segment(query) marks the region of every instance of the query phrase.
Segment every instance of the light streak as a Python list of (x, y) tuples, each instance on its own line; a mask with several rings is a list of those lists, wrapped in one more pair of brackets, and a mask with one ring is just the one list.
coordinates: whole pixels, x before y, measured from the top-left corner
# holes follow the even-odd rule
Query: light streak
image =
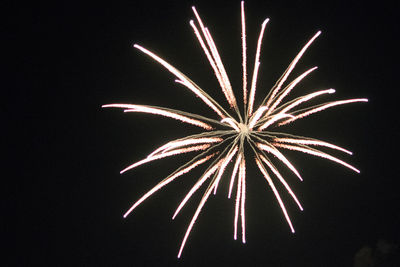
[(147, 156), (150, 157), (154, 155), (160, 153), (158, 152), (164, 153), (169, 150), (178, 148), (184, 146), (197, 144), (204, 143), (212, 143), (221, 142), (223, 139), (219, 137), (213, 137), (209, 138), (193, 138), (182, 140), (176, 141), (172, 141), (160, 147)]
[(298, 119), (300, 119), (312, 114), (322, 111), (328, 108), (340, 105), (357, 102), (368, 102), (368, 99), (362, 98), (360, 99), (352, 99), (339, 101), (335, 101), (331, 103), (324, 104), (318, 107), (312, 109), (308, 111), (302, 113), (298, 115), (294, 116), (294, 118), (289, 119), (281, 123), (281, 125), (287, 124), (292, 122)]
[(341, 147), (322, 141), (318, 140), (303, 139), (285, 138), (276, 138), (273, 140), (279, 143), (287, 143), (305, 145), (311, 145), (328, 147), (334, 149), (342, 151), (348, 154), (352, 155), (352, 152), (345, 149)]
[(239, 210), (241, 194), (242, 194), (242, 188), (241, 190), (243, 183), (242, 184), (243, 174), (243, 159), (242, 157), (240, 162), (239, 169), (239, 173), (238, 177), (237, 190), (235, 202), (235, 207), (234, 226), (234, 240), (238, 239), (237, 238), (237, 227), (239, 215)]
[(255, 114), (251, 117), (248, 125), (249, 129), (253, 129), (254, 126), (261, 117), (263, 114), (268, 108), (264, 106), (265, 107), (260, 107)]
[(255, 100), (256, 85), (259, 68), (260, 64), (259, 60), (261, 48), (262, 40), (264, 33), (266, 25), (270, 19), (266, 19), (262, 24), (262, 26), (257, 44), (257, 47), (255, 59), (255, 64), (252, 79), (249, 100), (248, 112), (248, 116), (251, 116), (253, 112), (254, 98)]
[(347, 163), (332, 156), (322, 152), (307, 148), (291, 145), (289, 145), (278, 143), (273, 144), (278, 147), (281, 147), (286, 149), (293, 150), (309, 154), (320, 157), (325, 158), (338, 163), (358, 173), (360, 173), (360, 171), (358, 169), (351, 165)]
[(177, 171), (166, 178), (154, 187), (144, 195), (136, 202), (131, 206), (131, 208), (122, 216), (125, 218), (139, 205), (146, 199), (154, 193), (166, 185), (174, 180), (178, 177), (190, 171), (194, 168), (210, 159), (210, 158), (214, 156), (215, 155), (210, 155), (194, 162), (187, 167), (180, 170), (178, 169)]
[(289, 111), (293, 108), (302, 103), (308, 101), (317, 96), (324, 94), (331, 94), (335, 93), (335, 90), (333, 89), (329, 89), (327, 90), (323, 90), (312, 93), (298, 98), (293, 101), (291, 101), (289, 105), (288, 105), (279, 112), (280, 113), (285, 113)]
[(295, 117), (293, 115), (282, 113), (278, 113), (278, 114), (270, 116), (269, 120), (268, 120), (262, 125), (257, 129), (259, 130), (263, 130), (274, 124), (276, 122), (284, 118), (288, 118), (287, 117), (291, 118)]
[(218, 107), (211, 101), (209, 96), (200, 90), (199, 90), (197, 86), (185, 76), (175, 68), (164, 60), (159, 57), (150, 51), (146, 49), (139, 45), (135, 44), (134, 47), (140, 50), (151, 57), (162, 65), (179, 79), (179, 81), (194, 93), (201, 99), (214, 111), (222, 118), (226, 117), (225, 116), (219, 107)]
[[(211, 64), (217, 74), (218, 73), (217, 77), (220, 83), (221, 88), (231, 107), (237, 109), (237, 105), (228, 76), (227, 75), (221, 59), (216, 46), (212, 37), (208, 29), (204, 25), (195, 7), (193, 5), (192, 9), (200, 26), (200, 27), (208, 45), (211, 52), (212, 58), (206, 53), (207, 57), (209, 57), (209, 62), (211, 58), (212, 63)], [(191, 23), (195, 31), (197, 37), (200, 43), (204, 43), (199, 32), (194, 28), (196, 28), (194, 24), (195, 23)], [(203, 50), (208, 50), (204, 44)]]
[(120, 172), (121, 174), (136, 167), (149, 162), (167, 157), (181, 154), (195, 151), (204, 150), (210, 147), (210, 143), (205, 145), (193, 146), (191, 147), (180, 149), (173, 150), (169, 152), (160, 154), (158, 155), (146, 157), (146, 158), (131, 165), (127, 167)]
[(303, 180), (300, 175), (296, 169), (284, 155), (272, 145), (267, 145), (259, 143), (258, 142), (257, 147), (260, 149), (268, 152), (274, 155), (275, 156), (291, 170), (301, 181)]
[(296, 196), (293, 192), (290, 187), (285, 180), (278, 171), (272, 164), (269, 160), (267, 160), (264, 156), (260, 155), (261, 160), (267, 165), (278, 178), (280, 182), (284, 185), (285, 189), (287, 190), (294, 200), (298, 206), (300, 210), (303, 210), (303, 208)]
[(321, 31), (318, 31), (306, 44), (301, 50), (290, 64), (288, 68), (284, 73), (283, 75), (279, 80), (276, 87), (275, 88), (272, 92), (271, 95), (268, 100), (266, 106), (269, 107), (275, 96), (280, 89), (283, 84), (300, 59), (307, 49), (312, 43), (321, 33)]
[(231, 118), (225, 118), (221, 120), (222, 123), (226, 122), (228, 124), (235, 130), (238, 132), (240, 132), (240, 129), (235, 120)]
[(246, 243), (245, 234), (245, 208), (246, 188), (246, 173), (245, 160), (246, 159), (242, 158), (241, 167), (240, 165), (241, 171), (241, 194), (240, 193), (241, 199), (241, 209), (242, 235), (242, 243)]
[(219, 167), (220, 169), (221, 163), (222, 165), (223, 160), (221, 160), (210, 169), (201, 177), (187, 194), (178, 207), (173, 216), (172, 219), (174, 219), (182, 208), (190, 198), (201, 186)]
[(161, 108), (157, 108), (145, 106), (138, 105), (122, 104), (110, 104), (106, 105), (103, 105), (102, 108), (111, 107), (123, 108), (127, 109), (123, 112), (140, 112), (154, 114), (172, 118), (190, 124), (209, 130), (213, 129), (214, 128), (210, 125), (201, 121), (194, 119), (188, 117), (183, 115), (180, 115), (179, 112), (172, 112), (164, 110)]
[(228, 198), (232, 197), (231, 196), (231, 194), (233, 186), (237, 173), (240, 162), (241, 162), (242, 154), (239, 154), (235, 163), (233, 171), (231, 177), (229, 188)]
[(243, 100), (245, 105), (247, 102), (247, 58), (246, 49), (247, 51), (246, 42), (246, 35), (245, 18), (244, 1), (241, 1), (241, 15), (242, 35), (242, 58), (243, 86)]
[[(268, 108), (267, 114), (267, 115), (271, 114), (274, 110), (281, 102), (283, 98), (287, 96), (292, 89), (305, 77), (310, 73), (316, 69), (318, 68), (316, 67), (314, 67), (305, 72), (294, 80), (294, 81), (287, 86), (277, 99), (272, 106)], [(266, 106), (268, 107), (268, 105)]]
[(236, 153), (238, 149), (238, 148), (236, 145), (235, 148), (230, 153), (223, 161), (218, 172), (218, 174), (216, 178), (215, 186), (214, 187), (214, 196), (216, 193), (218, 185), (223, 173), (224, 173), (225, 169), (231, 160), (232, 158)]
[(257, 159), (256, 158), (256, 163), (262, 173), (266, 179), (277, 199), (283, 213), (291, 229), (292, 233), (296, 232), (295, 231), (292, 224), (289, 216), (286, 209), (284, 204), (272, 180), (265, 169), (262, 165), (260, 161)]

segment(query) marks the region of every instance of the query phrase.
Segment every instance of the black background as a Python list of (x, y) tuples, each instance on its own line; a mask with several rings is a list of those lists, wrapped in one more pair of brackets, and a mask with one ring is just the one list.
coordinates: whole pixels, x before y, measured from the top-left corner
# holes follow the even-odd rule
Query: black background
[(119, 171), (128, 164), (144, 157), (156, 147), (170, 140), (198, 131), (196, 127), (146, 114), (123, 114), (119, 110), (101, 109), (101, 105), (111, 103), (129, 103), (158, 105), (216, 117), (202, 102), (181, 86), (174, 83), (174, 77), (160, 66), (131, 46), (136, 42), (155, 52), (181, 70), (226, 107), (217, 82), (187, 22), (194, 17), (190, 8), (194, 4), (213, 35), (237, 95), (241, 84), (240, 2), (194, 1), (137, 3), (55, 1), (24, 4), (17, 2), (3, 4), (9, 12), (4, 36), (7, 49), (3, 51), (11, 75), (6, 75), (4, 90), (8, 99), (4, 108), (8, 125), (11, 148), (7, 161), (14, 172), (3, 181), (16, 180), (15, 194), (3, 206), (17, 218), (16, 226), (9, 221), (6, 231), (16, 245), (17, 256), (11, 258), (11, 265), (88, 266), (208, 266), (216, 265), (281, 266), (352, 266), (355, 254), (366, 245), (374, 250), (379, 240), (399, 245), (399, 240), (398, 152), (398, 60), (398, 23), (395, 16), (396, 6), (381, 1), (372, 3), (361, 2), (247, 1), (246, 7), (249, 68), (252, 68), (255, 46), (262, 21), (267, 17), (271, 18), (264, 36), (257, 96), (262, 98), (299, 50), (316, 31), (322, 30), (322, 34), (309, 49), (290, 77), (292, 79), (315, 64), (320, 68), (297, 87), (293, 96), (331, 87), (336, 88), (337, 93), (324, 99), (369, 98), (369, 103), (360, 103), (334, 108), (299, 122), (284, 130), (329, 141), (353, 150), (354, 156), (335, 154), (361, 169), (360, 175), (331, 162), (298, 153), (287, 153), (288, 157), (303, 175), (304, 182), (299, 182), (290, 172), (282, 171), (306, 210), (299, 212), (291, 199), (281, 191), (297, 233), (292, 234), (271, 191), (254, 164), (249, 161), (246, 210), (247, 244), (232, 240), (234, 203), (226, 198), (228, 176), (216, 196), (211, 197), (193, 229), (180, 260), (176, 256), (185, 231), (201, 195), (197, 194), (176, 220), (171, 220), (174, 209), (201, 172), (196, 171), (171, 184), (146, 201), (125, 220), (122, 215), (134, 201), (186, 160), (184, 156), (153, 163), (119, 176)]

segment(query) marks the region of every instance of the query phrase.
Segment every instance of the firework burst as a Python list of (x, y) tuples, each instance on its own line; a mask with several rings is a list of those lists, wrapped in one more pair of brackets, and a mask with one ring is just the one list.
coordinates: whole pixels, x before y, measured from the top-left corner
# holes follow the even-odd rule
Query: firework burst
[(301, 175), (280, 150), (293, 150), (323, 158), (340, 164), (358, 173), (359, 169), (319, 149), (329, 149), (351, 154), (347, 149), (319, 140), (273, 131), (273, 127), (278, 127), (335, 106), (357, 102), (368, 102), (365, 98), (334, 101), (311, 106), (303, 106), (309, 101), (319, 96), (334, 93), (334, 88), (319, 91), (286, 101), (288, 95), (296, 85), (318, 67), (313, 67), (288, 83), (285, 83), (290, 74), (307, 49), (320, 34), (320, 30), (306, 43), (258, 107), (254, 106), (260, 54), (264, 32), (269, 19), (265, 20), (262, 24), (257, 44), (251, 81), (248, 84), (245, 14), (243, 1), (241, 3), (242, 47), (242, 59), (243, 81), (242, 91), (243, 109), (240, 111), (235, 95), (214, 41), (208, 29), (203, 23), (196, 9), (192, 7), (197, 22), (191, 20), (190, 24), (199, 43), (211, 66), (230, 108), (231, 114), (226, 110), (194, 82), (159, 56), (137, 44), (133, 46), (158, 62), (176, 77), (176, 82), (181, 84), (191, 91), (216, 113), (218, 119), (209, 118), (200, 115), (162, 107), (128, 104), (113, 104), (103, 105), (104, 108), (112, 107), (124, 109), (124, 112), (142, 112), (169, 117), (204, 129), (205, 131), (168, 142), (151, 153), (145, 158), (124, 168), (121, 173), (125, 172), (145, 163), (185, 153), (198, 153), (194, 157), (161, 181), (132, 205), (123, 216), (127, 217), (136, 207), (153, 194), (171, 182), (208, 161), (208, 167), (182, 200), (173, 216), (175, 217), (194, 193), (200, 189), (203, 184), (208, 184), (186, 231), (178, 253), (179, 258), (194, 224), (211, 193), (216, 194), (217, 188), (229, 164), (234, 163), (230, 179), (228, 196), (230, 199), (236, 183), (234, 226), (234, 239), (237, 240), (238, 226), (240, 219), (242, 243), (246, 243), (245, 234), (246, 167), (245, 150), (245, 142), (252, 153), (256, 164), (271, 188), (290, 228), (294, 234), (294, 229), (286, 208), (275, 185), (276, 182), (281, 183), (301, 210), (303, 209), (298, 199), (271, 160), (275, 157), (301, 180)]

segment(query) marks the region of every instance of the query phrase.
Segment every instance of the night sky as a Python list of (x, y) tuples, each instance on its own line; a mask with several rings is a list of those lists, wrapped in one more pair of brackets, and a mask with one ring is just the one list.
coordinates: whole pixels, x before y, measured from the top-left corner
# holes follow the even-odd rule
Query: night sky
[[(369, 4), (362, 1), (351, 1), (310, 3), (302, 1), (246, 1), (246, 10), (249, 65), (252, 69), (256, 43), (262, 20), (270, 18), (264, 37), (256, 99), (261, 100), (304, 44), (320, 29), (323, 33), (311, 46), (290, 77), (289, 81), (313, 66), (320, 67), (293, 91), (292, 98), (318, 90), (335, 88), (337, 93), (319, 99), (323, 101), (366, 97), (370, 102), (340, 106), (282, 128), (286, 132), (318, 138), (347, 148), (354, 152), (353, 157), (336, 151), (332, 154), (361, 169), (360, 175), (332, 162), (296, 152), (286, 154), (305, 179), (302, 183), (282, 165), (278, 166), (304, 206), (302, 213), (284, 190), (280, 191), (297, 233), (292, 234), (271, 190), (254, 163), (248, 162), (246, 213), (247, 244), (233, 240), (234, 200), (226, 198), (230, 175), (224, 176), (216, 196), (211, 196), (192, 231), (180, 260), (176, 258), (184, 234), (202, 194), (198, 192), (174, 221), (170, 219), (180, 201), (202, 173), (202, 168), (182, 177), (147, 200), (126, 219), (121, 216), (144, 193), (188, 159), (185, 155), (152, 163), (120, 175), (119, 170), (140, 159), (167, 141), (198, 132), (199, 128), (149, 114), (124, 113), (116, 109), (102, 109), (101, 105), (111, 103), (145, 104), (175, 108), (216, 118), (215, 114), (188, 90), (174, 82), (175, 77), (132, 46), (135, 42), (157, 53), (187, 75), (224, 106), (228, 108), (211, 69), (189, 25), (189, 19), (195, 19), (190, 6), (195, 5), (214, 38), (238, 99), (241, 90), (240, 1), (225, 3), (215, 1), (147, 2), (95, 2), (86, 5), (78, 1), (55, 1), (51, 3), (5, 4), (10, 11), (5, 34), (8, 49), (4, 52), (10, 73), (2, 90), (6, 93), (6, 119), (9, 123), (11, 152), (7, 165), (14, 166), (11, 178), (16, 182), (16, 192), (4, 206), (17, 220), (17, 226), (9, 222), (6, 231), (19, 252), (9, 264), (19, 266), (214, 266), (352, 266), (355, 255), (370, 248), (375, 262), (386, 256), (386, 262), (395, 262), (399, 256), (400, 234), (398, 228), (400, 222), (398, 185), (398, 69), (398, 22), (395, 16), (396, 7), (380, 1)], [(393, 250), (382, 253), (382, 243)]]

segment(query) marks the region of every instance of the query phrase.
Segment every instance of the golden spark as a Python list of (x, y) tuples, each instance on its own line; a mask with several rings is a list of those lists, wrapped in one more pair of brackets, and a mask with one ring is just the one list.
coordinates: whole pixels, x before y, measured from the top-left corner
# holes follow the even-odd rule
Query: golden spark
[(215, 43), (208, 28), (204, 24), (196, 9), (192, 7), (197, 23), (191, 20), (190, 24), (199, 43), (207, 58), (233, 114), (228, 113), (221, 105), (190, 79), (170, 64), (152, 52), (137, 44), (133, 46), (162, 65), (176, 77), (176, 81), (190, 90), (218, 115), (218, 120), (195, 114), (162, 107), (128, 104), (110, 104), (101, 106), (121, 108), (126, 112), (142, 112), (168, 117), (200, 127), (207, 131), (170, 141), (156, 149), (145, 158), (124, 168), (121, 173), (125, 172), (148, 162), (184, 153), (197, 152), (198, 154), (161, 181), (132, 205), (123, 216), (127, 217), (136, 207), (153, 194), (171, 182), (200, 165), (212, 159), (202, 175), (184, 198), (173, 215), (173, 220), (189, 199), (202, 185), (208, 181), (208, 185), (190, 222), (185, 234), (178, 253), (179, 258), (189, 235), (205, 203), (212, 192), (216, 194), (217, 188), (229, 164), (234, 161), (229, 187), (228, 199), (231, 195), (236, 180), (235, 214), (234, 219), (234, 239), (237, 240), (238, 222), (240, 217), (242, 233), (242, 242), (245, 243), (246, 164), (245, 155), (245, 142), (253, 153), (255, 162), (271, 188), (278, 202), (290, 229), (294, 234), (294, 228), (284, 204), (269, 172), (271, 172), (284, 187), (302, 211), (303, 209), (295, 194), (270, 159), (275, 158), (288, 168), (302, 181), (301, 175), (279, 149), (286, 149), (301, 152), (330, 160), (340, 164), (358, 173), (358, 169), (347, 163), (314, 147), (321, 147), (351, 154), (348, 150), (324, 141), (273, 131), (274, 128), (284, 125), (334, 106), (357, 102), (368, 102), (366, 98), (361, 98), (328, 102), (312, 106), (297, 108), (302, 104), (321, 95), (334, 93), (335, 89), (328, 89), (315, 92), (284, 102), (288, 95), (296, 85), (318, 67), (313, 67), (284, 86), (287, 79), (296, 65), (308, 48), (321, 33), (319, 30), (304, 46), (296, 56), (258, 107), (254, 107), (257, 79), (260, 63), (260, 53), (264, 32), (269, 19), (263, 20), (257, 44), (252, 77), (248, 92), (247, 75), (247, 57), (244, 3), (242, 0), (241, 6), (243, 105), (243, 109), (241, 113), (229, 79)]

